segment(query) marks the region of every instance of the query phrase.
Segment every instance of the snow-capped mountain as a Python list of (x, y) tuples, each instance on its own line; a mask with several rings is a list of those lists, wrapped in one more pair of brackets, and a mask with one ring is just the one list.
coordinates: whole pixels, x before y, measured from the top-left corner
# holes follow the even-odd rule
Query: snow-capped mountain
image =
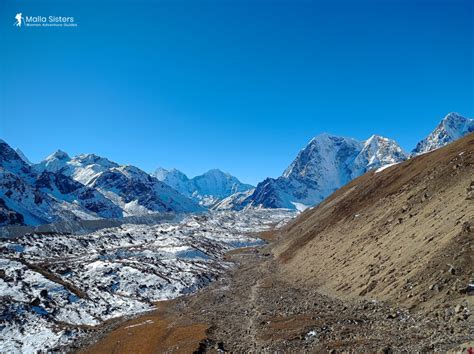
[(180, 194), (164, 183), (135, 167), (131, 166), (122, 166), (103, 157), (92, 154), (82, 154), (71, 158), (64, 152), (59, 150), (32, 168), (38, 173), (44, 171), (60, 173), (67, 176), (82, 184), (99, 192), (115, 205), (121, 209), (123, 216), (142, 215), (157, 212), (187, 212), (203, 210), (202, 208), (191, 200)]
[(424, 139), (420, 141), (412, 152), (413, 155), (417, 155), (428, 152), (441, 147), (462, 137), (470, 133), (474, 132), (474, 119), (465, 118), (457, 113), (449, 113), (440, 123), (433, 132)]
[(22, 157), (4, 141), (0, 141), (0, 226), (15, 224), (37, 225), (59, 221), (82, 219), (115, 218), (124, 216), (141, 215), (156, 212), (187, 212), (203, 210), (198, 204), (141, 170), (132, 166), (121, 166), (104, 158), (91, 154), (84, 154), (71, 158), (64, 152), (59, 150), (38, 164), (30, 166), (26, 157)]
[[(191, 212), (204, 210), (206, 206), (213, 209), (241, 209), (249, 207), (285, 208), (302, 210), (319, 203), (338, 188), (368, 171), (404, 161), (408, 156), (395, 141), (375, 135), (364, 141), (325, 134), (321, 134), (311, 140), (284, 172), (281, 177), (265, 179), (255, 187), (240, 182), (237, 178), (216, 169), (192, 178), (177, 170), (157, 169), (152, 176), (133, 166), (123, 166), (94, 154), (83, 154), (71, 157), (60, 149), (38, 164), (32, 164), (19, 148), (15, 151), (4, 141), (0, 139), (0, 225), (15, 224), (26, 224), (35, 225), (63, 220), (80, 219), (108, 218), (147, 214), (157, 212)], [(411, 156), (417, 155), (436, 149), (474, 131), (474, 120), (463, 117), (456, 113), (449, 113), (430, 135), (418, 143)]]
[(9, 146), (6, 142), (0, 139), (0, 167), (12, 173), (22, 175), (20, 176), (27, 177), (25, 176), (33, 177), (32, 172), (30, 166), (18, 155), (16, 151)]
[(182, 194), (193, 199), (202, 205), (207, 206), (211, 206), (223, 199), (235, 193), (247, 191), (255, 187), (241, 182), (235, 177), (218, 169), (213, 169), (203, 174), (190, 179), (185, 174), (180, 171), (175, 169), (167, 170), (160, 167), (155, 171), (153, 175), (160, 180), (178, 191)]
[(372, 135), (369, 139), (364, 142), (364, 146), (354, 161), (353, 168), (353, 172), (351, 176), (352, 179), (357, 177), (369, 170), (377, 169), (383, 166), (391, 165), (407, 159), (407, 155), (399, 145), (395, 141), (376, 135)]
[(86, 186), (61, 173), (45, 171), (38, 173), (14, 150), (6, 143), (2, 141), (0, 145), (0, 196), (1, 202), (0, 215), (0, 225), (13, 224), (21, 224), (36, 225), (64, 220), (85, 219), (91, 219), (103, 217), (122, 217), (122, 210), (105, 197), (101, 193)]
[(63, 211), (60, 203), (53, 198), (37, 190), (34, 185), (35, 181), (35, 175), (31, 170), (30, 166), (4, 141), (0, 139), (0, 225), (15, 224), (35, 224), (51, 222), (60, 219), (63, 215)]
[(185, 174), (178, 170), (173, 168), (174, 169), (167, 170), (163, 168), (159, 167), (152, 175), (159, 180), (173, 188), (179, 192), (184, 195), (191, 195), (192, 193), (191, 183), (189, 179)]
[(38, 164), (34, 165), (33, 169), (38, 172), (46, 171), (53, 172), (59, 172), (70, 177), (79, 182), (86, 185), (95, 177), (99, 174), (111, 168), (118, 167), (118, 164), (107, 159), (93, 154), (82, 154), (72, 158), (66, 153), (58, 149), (56, 152), (50, 155), (44, 160)]
[(363, 142), (353, 139), (325, 134), (321, 134), (311, 140), (305, 148), (300, 151), (296, 158), (284, 172), (282, 176), (276, 179), (268, 178), (258, 184), (254, 192), (246, 198), (236, 196), (234, 201), (227, 201), (224, 207), (229, 208), (229, 202), (234, 203), (234, 209), (240, 209), (246, 206), (260, 206), (270, 208), (285, 208), (303, 210), (308, 207), (319, 203), (338, 188), (371, 169), (378, 168), (385, 165), (401, 162), (408, 157), (395, 141), (375, 135)]

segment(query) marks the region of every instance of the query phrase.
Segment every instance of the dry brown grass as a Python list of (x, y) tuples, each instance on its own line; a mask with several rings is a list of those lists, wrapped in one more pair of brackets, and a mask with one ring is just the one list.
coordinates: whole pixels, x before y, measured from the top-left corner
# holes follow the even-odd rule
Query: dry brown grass
[(185, 317), (177, 317), (175, 310), (173, 309), (174, 301), (159, 302), (157, 310), (126, 322), (91, 346), (81, 351), (81, 353), (95, 354), (104, 353), (132, 353), (137, 354), (160, 353), (192, 353), (199, 348), (200, 342), (206, 338), (207, 325), (188, 321)]

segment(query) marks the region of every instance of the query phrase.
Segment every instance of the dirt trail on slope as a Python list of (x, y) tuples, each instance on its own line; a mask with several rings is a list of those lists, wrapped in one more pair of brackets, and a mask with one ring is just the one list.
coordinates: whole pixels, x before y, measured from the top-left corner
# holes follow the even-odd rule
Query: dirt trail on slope
[(364, 300), (344, 301), (332, 298), (322, 294), (313, 286), (296, 285), (280, 276), (279, 265), (264, 247), (263, 249), (246, 249), (230, 255), (231, 260), (238, 263), (238, 267), (227, 276), (194, 296), (180, 298), (163, 304), (158, 310), (124, 323), (82, 352), (87, 353), (151, 353), (234, 352), (278, 352), (383, 351), (388, 352), (405, 350), (414, 351), (447, 350), (472, 339), (467, 322), (445, 323), (430, 315), (411, 313), (405, 309), (378, 302)]

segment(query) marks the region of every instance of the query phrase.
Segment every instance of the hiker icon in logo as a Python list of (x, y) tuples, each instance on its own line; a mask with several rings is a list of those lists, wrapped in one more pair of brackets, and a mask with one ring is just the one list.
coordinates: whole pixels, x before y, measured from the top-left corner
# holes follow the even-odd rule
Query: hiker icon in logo
[(20, 27), (22, 26), (23, 16), (22, 18), (22, 13), (17, 13), (15, 17), (15, 18), (17, 22), (13, 24), (16, 25), (14, 26)]

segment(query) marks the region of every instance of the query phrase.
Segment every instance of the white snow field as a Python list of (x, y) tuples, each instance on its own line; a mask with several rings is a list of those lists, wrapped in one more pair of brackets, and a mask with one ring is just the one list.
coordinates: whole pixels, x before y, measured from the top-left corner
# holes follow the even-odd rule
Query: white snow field
[(84, 326), (96, 326), (109, 319), (153, 309), (153, 302), (193, 293), (215, 280), (233, 264), (224, 261), (225, 252), (234, 248), (258, 245), (264, 242), (250, 234), (286, 224), (296, 213), (282, 209), (249, 209), (241, 212), (222, 211), (198, 215), (190, 215), (180, 222), (155, 225), (124, 225), (84, 235), (63, 235), (57, 234), (27, 235), (19, 239), (0, 243), (0, 353), (25, 353), (49, 350), (73, 341), (84, 333)]

